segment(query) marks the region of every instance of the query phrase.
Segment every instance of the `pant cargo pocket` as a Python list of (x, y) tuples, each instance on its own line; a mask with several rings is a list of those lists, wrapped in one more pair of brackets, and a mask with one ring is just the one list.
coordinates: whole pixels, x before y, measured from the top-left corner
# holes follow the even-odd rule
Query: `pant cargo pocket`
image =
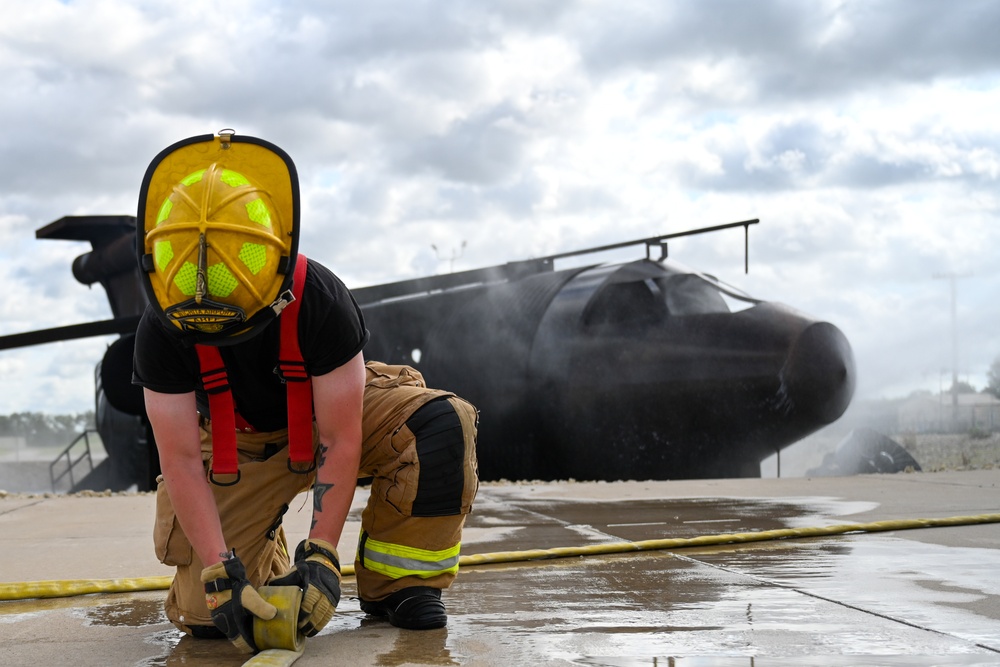
[(153, 534), (154, 547), (157, 558), (164, 564), (170, 566), (186, 566), (192, 562), (192, 548), (177, 519), (161, 475), (157, 479), (156, 516)]

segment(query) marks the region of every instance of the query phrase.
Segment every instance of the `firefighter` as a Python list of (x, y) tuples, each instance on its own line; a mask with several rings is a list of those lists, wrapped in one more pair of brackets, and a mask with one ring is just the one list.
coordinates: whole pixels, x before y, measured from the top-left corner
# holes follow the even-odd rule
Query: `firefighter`
[[(183, 140), (161, 152), (148, 167), (139, 196), (137, 254), (148, 305), (137, 330), (132, 382), (141, 386), (160, 459), (154, 541), (159, 560), (177, 568), (165, 605), (169, 620), (194, 637), (226, 637), (244, 651), (254, 652), (253, 618), (270, 619), (276, 610), (255, 590), (264, 583), (299, 586), (303, 591), (297, 627), (310, 637), (327, 625), (340, 599), (340, 557), (337, 548), (359, 477), (373, 478), (354, 563), (362, 611), (405, 629), (444, 627), (448, 618), (440, 594), (456, 576), (462, 528), (477, 490), (475, 443), (477, 412), (473, 406), (449, 392), (428, 388), (415, 368), (363, 361), (363, 349), (369, 335), (361, 311), (347, 288), (330, 270), (298, 253), (299, 201), (297, 175), (291, 159), (277, 145), (228, 131)], [(313, 500), (310, 533), (289, 553), (281, 520), (296, 495), (311, 488)]]

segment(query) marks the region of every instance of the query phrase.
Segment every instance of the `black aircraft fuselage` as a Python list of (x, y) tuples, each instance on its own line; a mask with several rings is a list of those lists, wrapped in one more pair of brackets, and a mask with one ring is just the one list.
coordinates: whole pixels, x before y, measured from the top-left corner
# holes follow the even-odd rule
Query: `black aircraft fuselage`
[(710, 278), (671, 262), (646, 260), (544, 272), (507, 281), (488, 282), (402, 298), (371, 300), (368, 289), (355, 290), (372, 334), (367, 357), (417, 366), (431, 385), (446, 388), (472, 401), (481, 411), (479, 458), (485, 479), (665, 479), (758, 476), (760, 460), (840, 417), (853, 393), (853, 359), (847, 340), (837, 328), (779, 304), (755, 302)]
[[(365, 358), (417, 367), (431, 386), (450, 390), (472, 402), (481, 410), (478, 451), (482, 479), (574, 479), (583, 480), (664, 479), (759, 476), (759, 461), (839, 418), (851, 401), (855, 379), (854, 360), (846, 337), (833, 325), (777, 303), (758, 301), (710, 276), (668, 260), (651, 260), (648, 251), (667, 238), (757, 222), (751, 221), (634, 242), (647, 244), (647, 259), (555, 270), (553, 260), (575, 253), (352, 290), (362, 308), (371, 334)], [(41, 238), (82, 238), (86, 227), (103, 230), (93, 252), (74, 261), (74, 273), (81, 282), (102, 282), (124, 332), (145, 306), (136, 267), (117, 255), (125, 250), (133, 257), (134, 226), (119, 224), (111, 231), (94, 223), (105, 217), (64, 218), (38, 231)], [(115, 441), (111, 427), (126, 435), (118, 456), (150, 448), (120, 424), (128, 414), (144, 425), (138, 390), (129, 385), (131, 335), (125, 332), (98, 367), (98, 417), (104, 416), (103, 439)]]

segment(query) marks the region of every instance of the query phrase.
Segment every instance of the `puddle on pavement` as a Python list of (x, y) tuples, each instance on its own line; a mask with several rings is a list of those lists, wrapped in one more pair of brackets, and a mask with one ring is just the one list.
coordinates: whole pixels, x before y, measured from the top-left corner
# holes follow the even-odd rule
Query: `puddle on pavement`
[(693, 556), (699, 561), (803, 591), (890, 618), (953, 636), (1000, 651), (1000, 623), (996, 618), (996, 610), (1000, 609), (1000, 581), (996, 576), (1000, 558), (994, 549), (954, 548), (880, 535), (849, 536), (837, 542), (842, 545), (836, 550), (829, 545), (799, 544), (793, 549), (768, 549), (736, 550), (730, 553), (707, 553)]
[[(846, 502), (828, 498), (766, 499), (699, 498), (695, 499), (638, 499), (623, 501), (587, 502), (583, 501), (517, 500), (481, 503), (465, 524), (470, 535), (478, 536), (488, 529), (492, 535), (501, 534), (502, 550), (561, 547), (581, 544), (581, 534), (587, 543), (605, 542), (611, 539), (626, 541), (667, 538), (682, 538), (721, 533), (756, 532), (777, 529), (843, 523), (830, 519), (867, 510), (876, 506), (871, 503)], [(463, 545), (463, 553), (481, 553), (496, 550), (497, 544), (486, 537)], [(510, 526), (511, 530), (503, 531), (503, 526)]]
[(379, 667), (400, 667), (407, 664), (442, 666), (463, 664), (464, 660), (460, 660), (453, 656), (447, 645), (448, 641), (448, 628), (423, 632), (399, 632), (390, 650), (377, 654), (375, 664)]
[(88, 623), (94, 625), (139, 627), (164, 623), (168, 622), (163, 610), (163, 599), (132, 599), (115, 602), (107, 603), (88, 609), (84, 612)]
[(121, 594), (92, 595), (45, 599), (35, 599), (0, 602), (0, 624), (17, 622), (22, 619), (60, 610), (68, 610), (72, 615), (83, 618), (86, 624), (91, 625), (143, 627), (168, 622), (162, 612), (163, 602), (163, 595), (155, 593), (129, 593)]
[(72, 609), (84, 606), (96, 606), (107, 601), (95, 596), (90, 597), (72, 598), (37, 599), (6, 601), (0, 602), (0, 624), (14, 622), (23, 617), (42, 614), (51, 611), (62, 609)]
[(248, 655), (237, 651), (237, 649), (224, 640), (199, 640), (186, 635), (175, 629), (156, 633), (147, 640), (161, 650), (161, 655), (143, 660), (135, 667), (177, 667), (182, 665), (212, 667), (241, 667), (248, 660)]

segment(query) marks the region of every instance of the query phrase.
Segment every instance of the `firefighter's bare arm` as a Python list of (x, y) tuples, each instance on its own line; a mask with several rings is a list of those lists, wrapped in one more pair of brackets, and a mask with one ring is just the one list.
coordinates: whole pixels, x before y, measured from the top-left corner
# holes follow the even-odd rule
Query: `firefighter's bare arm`
[(196, 405), (194, 392), (179, 394), (158, 393), (147, 388), (144, 392), (147, 414), (154, 432), (164, 480), (179, 523), (195, 551), (206, 567), (222, 562), (228, 549), (225, 542), (214, 498), (205, 475), (201, 454)]
[(312, 527), (308, 536), (337, 545), (355, 492), (361, 453), (362, 424), (362, 410), (365, 375), (363, 355), (360, 353), (344, 365), (326, 374), (312, 377), (315, 412), (320, 442), (317, 457), (317, 475), (314, 490)]
[(317, 476), (313, 491), (313, 520), (309, 538), (301, 542), (295, 550), (295, 561), (288, 573), (271, 581), (271, 585), (296, 585), (304, 590), (298, 618), (298, 629), (307, 636), (314, 636), (328, 623), (340, 599), (340, 565), (336, 545), (339, 541), (355, 490), (361, 451), (361, 421), (365, 374), (363, 357), (360, 353), (346, 364), (329, 373), (312, 377), (315, 414), (321, 440), (317, 454)]

